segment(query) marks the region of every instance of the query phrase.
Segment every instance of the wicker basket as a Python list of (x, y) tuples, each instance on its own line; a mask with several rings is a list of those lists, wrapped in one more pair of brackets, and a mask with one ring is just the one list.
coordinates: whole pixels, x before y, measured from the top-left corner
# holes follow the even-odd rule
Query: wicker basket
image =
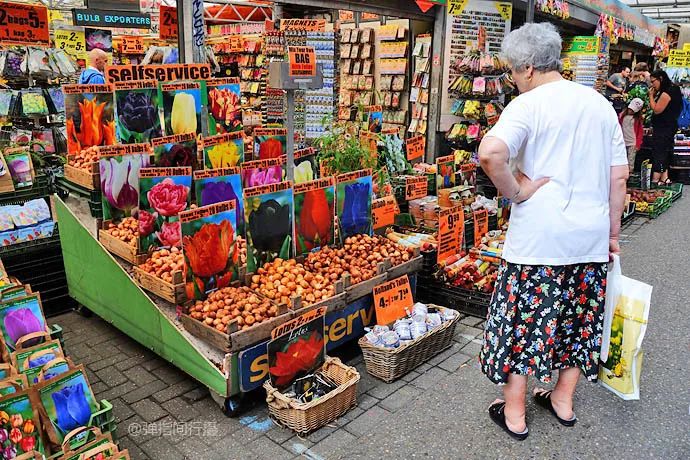
[[(451, 346), (457, 323), (461, 315), (456, 315), (454, 319), (443, 322), (441, 326), (430, 331), (420, 337), (397, 348), (387, 348), (373, 345), (363, 336), (358, 343), (362, 350), (367, 372), (376, 377), (388, 383), (392, 382), (411, 371), (434, 356)], [(442, 310), (445, 308), (429, 304), (429, 307)]]
[(269, 408), (269, 415), (280, 424), (300, 434), (305, 434), (320, 428), (343, 415), (357, 403), (357, 384), (360, 379), (360, 375), (354, 367), (346, 366), (337, 358), (326, 357), (326, 361), (320, 370), (338, 384), (337, 388), (319, 399), (306, 403), (302, 403), (292, 398), (287, 397), (271, 385), (270, 379), (263, 384), (267, 394), (266, 400)]

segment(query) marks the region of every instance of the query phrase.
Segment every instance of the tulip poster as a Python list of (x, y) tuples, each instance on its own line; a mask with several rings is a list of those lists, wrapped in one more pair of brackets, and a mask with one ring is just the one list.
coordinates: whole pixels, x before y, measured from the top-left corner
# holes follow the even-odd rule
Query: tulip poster
[(0, 451), (3, 459), (11, 459), (28, 452), (37, 451), (41, 453), (45, 453), (44, 441), (42, 437), (41, 425), (39, 419), (37, 405), (29, 395), (29, 391), (25, 390), (0, 398), (0, 440), (2, 444)]
[(269, 159), (278, 158), (287, 152), (287, 130), (284, 128), (256, 128), (254, 131), (254, 159), (262, 160)]
[[(319, 177), (319, 164), (317, 159), (317, 155), (313, 147), (302, 149), (294, 152), (294, 183), (297, 184), (313, 181)], [(287, 163), (287, 155), (283, 155), (282, 159), (282, 163), (286, 165)]]
[(43, 415), (50, 422), (45, 424), (45, 428), (51, 441), (56, 444), (61, 444), (66, 434), (78, 427), (86, 426), (90, 420), (92, 414), (99, 410), (99, 406), (87, 380), (83, 366), (77, 366), (73, 370), (47, 381), (42, 382), (34, 386), (41, 404), (40, 409)]
[(268, 344), (267, 350), (269, 369), (269, 375), (272, 385), (278, 389), (283, 390), (290, 386), (296, 379), (309, 374), (313, 372), (323, 365), (326, 353), (324, 335), (326, 307), (321, 307), (310, 311), (272, 330), (272, 339)]
[[(46, 331), (46, 322), (42, 309), (39, 294), (31, 294), (31, 295), (6, 301), (0, 303), (0, 331), (5, 349), (3, 354), (9, 359), (9, 354), (16, 349), (18, 340), (30, 334), (38, 333)], [(24, 343), (24, 347), (33, 343)]]
[(65, 96), (65, 110), (68, 153), (73, 154), (92, 146), (111, 145), (116, 144), (113, 94), (111, 85), (63, 85), (62, 89)]
[(197, 206), (202, 207), (221, 202), (230, 201), (235, 202), (236, 216), (236, 223), (235, 227), (238, 235), (244, 235), (244, 210), (243, 189), (241, 183), (240, 167), (233, 168), (209, 169), (194, 172), (193, 177), (194, 181), (196, 202)]
[(183, 167), (188, 166), (194, 168), (197, 166), (197, 148), (196, 135), (192, 132), (188, 133), (162, 137), (154, 139), (151, 142), (154, 152), (154, 162), (157, 167)]
[(221, 134), (203, 138), (202, 143), (204, 162), (205, 169), (213, 169), (233, 167), (241, 164), (244, 160), (244, 137), (242, 132)]
[(139, 170), (150, 166), (150, 144), (144, 144), (114, 145), (112, 149), (102, 149), (99, 153), (99, 167), (102, 197), (103, 219), (118, 221), (125, 217), (131, 216), (133, 210), (139, 206)]
[(247, 272), (255, 272), (260, 267), (276, 258), (289, 259), (293, 256), (293, 216), (294, 206), (292, 184), (288, 181), (279, 183), (244, 189), (244, 211), (247, 246)]
[(154, 80), (136, 80), (138, 81), (114, 82), (114, 88), (116, 115), (116, 135), (120, 144), (142, 143), (149, 142), (153, 139), (162, 136), (162, 131), (160, 115), (160, 109), (162, 105), (160, 96), (158, 92), (158, 82)]
[(221, 134), (242, 131), (241, 91), (239, 78), (234, 77), (232, 78), (224, 78), (210, 79), (206, 80), (206, 84), (208, 105), (208, 112), (209, 134)]
[(343, 174), (336, 176), (337, 217), (339, 222), (341, 243), (348, 237), (358, 234), (371, 234), (372, 230), (371, 204), (372, 200), (372, 178), (370, 169), (366, 169)]
[(192, 171), (190, 167), (179, 167), (175, 168), (142, 168), (139, 174), (140, 198), (138, 215), (139, 229), (139, 249), (141, 253), (146, 253), (150, 250), (162, 247), (180, 246), (181, 240), (180, 224), (178, 214), (189, 207), (191, 200), (191, 189)]
[(335, 244), (335, 238), (334, 224), (335, 218), (335, 183), (334, 178), (329, 177), (308, 182), (294, 185), (295, 223), (296, 253), (300, 255), (322, 246)]
[(227, 201), (179, 213), (182, 229), (182, 245), (186, 268), (186, 293), (189, 300), (198, 299), (205, 299), (209, 293), (227, 286), (234, 280), (239, 279), (239, 246), (236, 242), (237, 229), (235, 225), (236, 219), (236, 209), (234, 201)]
[(247, 188), (273, 184), (281, 182), (283, 178), (284, 174), (282, 157), (263, 160), (246, 161), (241, 166), (243, 187)]
[(166, 135), (170, 135), (190, 133), (202, 134), (202, 126), (201, 119), (203, 107), (207, 106), (205, 81), (195, 81), (193, 82), (159, 83), (159, 91), (163, 103), (164, 123), (164, 131)]

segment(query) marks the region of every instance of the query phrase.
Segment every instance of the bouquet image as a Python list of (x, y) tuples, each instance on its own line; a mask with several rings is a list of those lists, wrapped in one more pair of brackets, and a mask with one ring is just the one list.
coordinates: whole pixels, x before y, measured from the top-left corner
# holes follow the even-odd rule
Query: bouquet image
[[(144, 253), (162, 247), (181, 246), (181, 229), (178, 214), (189, 207), (191, 196), (191, 168), (149, 168), (141, 171), (140, 185), (141, 195), (138, 215), (140, 239), (139, 237), (140, 251)], [(168, 175), (169, 172), (186, 172), (189, 174)], [(181, 171), (169, 171), (177, 169)]]

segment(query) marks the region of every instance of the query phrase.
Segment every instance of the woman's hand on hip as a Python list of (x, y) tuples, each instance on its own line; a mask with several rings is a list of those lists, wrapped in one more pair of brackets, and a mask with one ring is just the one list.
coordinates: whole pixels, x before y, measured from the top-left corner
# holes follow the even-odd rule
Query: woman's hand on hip
[(515, 174), (515, 178), (519, 186), (519, 193), (515, 200), (518, 204), (528, 200), (543, 186), (551, 180), (547, 177), (540, 178), (532, 181), (530, 178), (520, 171)]

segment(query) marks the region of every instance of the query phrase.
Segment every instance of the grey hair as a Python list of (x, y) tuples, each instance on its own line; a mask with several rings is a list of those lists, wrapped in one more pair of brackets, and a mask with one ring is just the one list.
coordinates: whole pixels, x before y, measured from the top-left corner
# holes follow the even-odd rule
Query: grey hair
[(531, 66), (538, 71), (560, 71), (561, 62), (560, 58), (562, 46), (562, 40), (556, 28), (550, 23), (528, 23), (509, 33), (505, 38), (502, 44), (502, 55), (515, 70), (521, 71)]

